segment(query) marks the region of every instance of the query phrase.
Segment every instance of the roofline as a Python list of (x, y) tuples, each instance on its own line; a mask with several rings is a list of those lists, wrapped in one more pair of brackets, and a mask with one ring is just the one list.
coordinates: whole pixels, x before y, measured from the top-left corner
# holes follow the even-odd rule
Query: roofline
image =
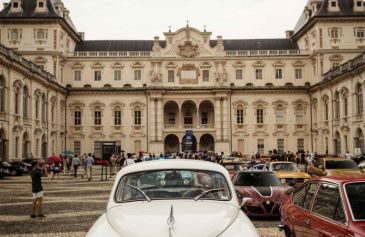
[(13, 21), (24, 21), (25, 23), (29, 23), (33, 21), (42, 21), (44, 24), (44, 20), (52, 20), (56, 21), (61, 24), (62, 27), (69, 33), (71, 33), (71, 37), (76, 41), (79, 42), (83, 41), (81, 37), (68, 23), (64, 18), (60, 17), (37, 17), (33, 18), (27, 17), (0, 17), (0, 23), (5, 23)]
[[(313, 26), (318, 20), (327, 19), (325, 20), (340, 19), (352, 19), (357, 18), (363, 21), (365, 21), (365, 17), (363, 16), (345, 15), (347, 16), (314, 16), (309, 19), (296, 33), (291, 36), (291, 40), (292, 38), (295, 42), (296, 41), (307, 31), (307, 29)], [(305, 32), (303, 32), (304, 30)]]

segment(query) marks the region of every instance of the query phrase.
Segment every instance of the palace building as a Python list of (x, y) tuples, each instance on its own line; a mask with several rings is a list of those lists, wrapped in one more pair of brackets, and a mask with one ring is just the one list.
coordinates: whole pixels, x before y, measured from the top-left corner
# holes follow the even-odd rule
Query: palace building
[(84, 40), (84, 33), (78, 32), (61, 0), (10, 0), (0, 13), (0, 160), (17, 160), (32, 155), (42, 159), (53, 153), (58, 154), (65, 150), (71, 150), (78, 154), (92, 152), (98, 157), (107, 157), (113, 152), (123, 150), (136, 153), (140, 151), (151, 152), (212, 151), (229, 153), (237, 151), (247, 154), (259, 152), (266, 155), (272, 149), (297, 152), (301, 150), (340, 155), (364, 146), (365, 113), (364, 109), (365, 71), (365, 5), (363, 0), (309, 0), (294, 30), (286, 31), (286, 37), (279, 39), (226, 39), (221, 36), (212, 38), (212, 32), (196, 29), (188, 25), (178, 30), (165, 32), (163, 38), (151, 36), (151, 40)]

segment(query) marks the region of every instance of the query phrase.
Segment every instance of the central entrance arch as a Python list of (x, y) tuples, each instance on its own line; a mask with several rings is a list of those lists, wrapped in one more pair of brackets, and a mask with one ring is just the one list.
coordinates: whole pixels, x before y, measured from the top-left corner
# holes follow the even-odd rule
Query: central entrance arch
[(197, 140), (195, 136), (193, 135), (192, 134), (191, 139), (187, 140), (187, 136), (185, 135), (182, 140), (182, 152), (191, 152), (195, 153), (197, 150)]
[(201, 151), (215, 151), (214, 148), (214, 137), (210, 134), (203, 134), (205, 135), (201, 136), (199, 144), (199, 147)]

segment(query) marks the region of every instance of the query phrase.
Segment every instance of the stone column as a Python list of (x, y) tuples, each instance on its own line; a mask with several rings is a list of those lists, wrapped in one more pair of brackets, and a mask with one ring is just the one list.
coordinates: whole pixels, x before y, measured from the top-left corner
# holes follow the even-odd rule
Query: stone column
[(221, 103), (220, 98), (215, 98), (215, 121), (216, 137), (217, 141), (220, 141), (221, 139)]
[(156, 102), (157, 102), (156, 110), (157, 118), (156, 125), (157, 129), (157, 133), (156, 136), (158, 141), (162, 141), (162, 133), (164, 124), (163, 123), (163, 118), (162, 103), (162, 99), (158, 98)]
[(150, 119), (150, 126), (151, 124), (150, 131), (150, 135), (151, 141), (155, 141), (156, 134), (155, 133), (156, 130), (155, 125), (155, 102), (154, 98), (150, 98), (150, 117), (147, 119)]
[(224, 98), (223, 103), (223, 115), (222, 113), (223, 126), (222, 130), (223, 134), (223, 139), (224, 141), (228, 141), (229, 140), (228, 135), (228, 120), (229, 116), (228, 111), (228, 99), (226, 98)]

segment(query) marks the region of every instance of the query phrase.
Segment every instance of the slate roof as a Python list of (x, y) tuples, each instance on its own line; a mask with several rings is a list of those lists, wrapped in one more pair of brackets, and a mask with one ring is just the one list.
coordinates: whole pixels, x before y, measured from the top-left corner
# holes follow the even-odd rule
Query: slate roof
[[(361, 16), (365, 17), (365, 12), (359, 12), (353, 11), (354, 4), (354, 0), (338, 0), (338, 4), (340, 11), (336, 12), (328, 11), (329, 0), (317, 0), (318, 4), (317, 7), (318, 11), (317, 12), (313, 14), (311, 10), (311, 0), (308, 0), (307, 5), (306, 3), (306, 7), (307, 9), (308, 7), (311, 18), (330, 17), (357, 17)], [(294, 29), (294, 34), (298, 33), (310, 20), (306, 20), (304, 12), (303, 12), (298, 21)]]
[(54, 6), (55, 3), (60, 2), (60, 0), (46, 0), (46, 6), (49, 10), (45, 12), (35, 12), (36, 6), (36, 0), (21, 0), (21, 3), (22, 11), (18, 12), (12, 12), (10, 11), (11, 7), (11, 2), (0, 12), (0, 20), (2, 19), (1, 18), (6, 19), (16, 18), (25, 19), (37, 19), (41, 18), (56, 19), (62, 19), (66, 21), (68, 25), (72, 28), (73, 31), (77, 32), (77, 31), (71, 19), (70, 18), (66, 20), (58, 13)]
[[(75, 51), (140, 51), (152, 51), (153, 41), (151, 40), (87, 40), (80, 42), (76, 45)], [(250, 39), (246, 40), (238, 39), (236, 40), (224, 40), (224, 44), (225, 50), (286, 50), (299, 49), (298, 45), (293, 41), (289, 39)], [(210, 47), (215, 47), (217, 44), (217, 40), (210, 40)], [(160, 41), (160, 45), (162, 48), (166, 47), (166, 41)]]

